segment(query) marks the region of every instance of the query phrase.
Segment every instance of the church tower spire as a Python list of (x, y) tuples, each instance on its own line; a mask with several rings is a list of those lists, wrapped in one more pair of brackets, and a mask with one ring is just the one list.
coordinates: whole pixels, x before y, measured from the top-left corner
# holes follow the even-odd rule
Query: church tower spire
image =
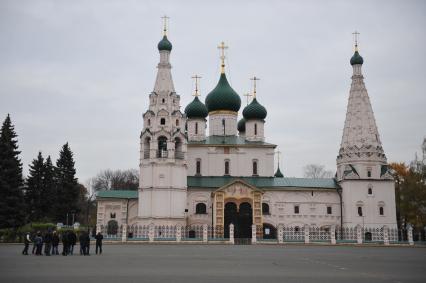
[[(338, 172), (338, 177), (345, 178), (344, 172), (349, 170), (348, 165), (363, 164), (367, 164), (371, 167), (378, 164), (385, 165), (387, 161), (383, 149), (367, 89), (366, 89), (362, 72), (363, 59), (359, 53), (358, 46), (358, 37), (359, 33), (355, 31), (355, 51), (350, 61), (353, 69), (352, 81), (350, 91), (345, 122), (344, 126), (342, 139), (338, 157), (337, 158), (337, 164), (340, 169)], [(362, 175), (364, 173), (356, 172), (357, 173)]]
[(157, 67), (158, 71), (157, 70), (157, 75), (153, 91), (158, 94), (163, 93), (170, 93), (175, 92), (174, 86), (171, 73), (171, 69), (172, 67), (170, 63), (170, 55), (172, 48), (172, 43), (168, 40), (167, 35), (167, 22), (170, 17), (164, 16), (162, 18), (164, 23), (163, 32), (163, 37), (158, 44), (158, 48), (160, 55), (160, 61)]

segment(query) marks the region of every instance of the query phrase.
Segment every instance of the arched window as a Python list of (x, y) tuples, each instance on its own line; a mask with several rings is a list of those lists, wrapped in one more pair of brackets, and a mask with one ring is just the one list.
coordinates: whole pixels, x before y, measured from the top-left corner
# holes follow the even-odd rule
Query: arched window
[(118, 222), (115, 220), (110, 220), (109, 222), (108, 220), (107, 227), (107, 234), (110, 235), (116, 235), (118, 231)]
[(225, 175), (230, 175), (230, 164), (229, 160), (225, 160), (225, 165), (224, 163), (225, 169)]
[(384, 208), (385, 207), (381, 206), (379, 208), (379, 215), (383, 216), (384, 214)]
[(198, 159), (196, 161), (196, 175), (201, 175), (201, 161), (202, 160)]
[(198, 134), (198, 122), (196, 122), (195, 125), (195, 134)]
[(163, 97), (162, 101), (163, 105), (165, 103), (165, 99)]
[(360, 206), (358, 206), (357, 211), (358, 211), (358, 215), (360, 216), (364, 216), (363, 215), (362, 207)]
[(196, 212), (194, 213), (199, 214), (207, 214), (206, 205), (205, 203), (197, 203), (196, 206)]
[(160, 123), (161, 125), (165, 125), (165, 118), (161, 118), (160, 121)]
[(258, 174), (258, 164), (256, 160), (253, 160), (252, 165), (252, 174), (255, 176), (259, 175)]
[(151, 120), (149, 118), (147, 121), (148, 126), (151, 126)]
[(184, 158), (182, 150), (182, 143), (180, 138), (175, 138), (175, 158), (179, 159), (183, 159)]
[(294, 229), (294, 230), (295, 233), (299, 233), (300, 231), (300, 230), (299, 226), (295, 226)]
[(372, 174), (372, 168), (368, 167), (370, 168), (367, 168), (367, 177), (370, 178)]
[(158, 157), (167, 157), (167, 138), (163, 136), (162, 136), (158, 138)]
[(370, 185), (372, 184), (368, 185), (368, 195), (372, 195), (373, 193), (372, 189), (372, 185)]
[(265, 203), (262, 203), (262, 214), (267, 215), (271, 214), (270, 213), (270, 211), (269, 204)]
[(176, 126), (179, 126), (179, 119), (176, 119)]
[(146, 137), (144, 141), (144, 159), (149, 159), (150, 157), (150, 147), (151, 139), (150, 137)]
[(254, 135), (257, 135), (257, 123), (255, 123), (254, 126)]

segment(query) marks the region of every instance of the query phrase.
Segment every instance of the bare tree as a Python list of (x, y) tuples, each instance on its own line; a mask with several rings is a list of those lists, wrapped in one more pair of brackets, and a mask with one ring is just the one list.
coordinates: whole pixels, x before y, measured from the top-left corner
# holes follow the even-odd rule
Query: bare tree
[(304, 177), (307, 178), (332, 178), (333, 176), (333, 172), (330, 170), (326, 170), (324, 165), (314, 164), (309, 164), (305, 166), (304, 167)]
[(94, 191), (105, 190), (137, 190), (139, 186), (139, 174), (138, 170), (134, 169), (122, 170), (112, 170), (108, 169), (104, 170), (97, 174), (97, 176), (89, 180), (90, 186)]

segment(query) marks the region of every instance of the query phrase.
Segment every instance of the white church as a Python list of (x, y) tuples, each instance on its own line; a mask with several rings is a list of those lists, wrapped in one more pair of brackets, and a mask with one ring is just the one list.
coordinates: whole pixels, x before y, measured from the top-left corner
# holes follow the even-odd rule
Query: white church
[(373, 228), (386, 226), (396, 229), (395, 187), (382, 145), (362, 73), (363, 60), (355, 43), (355, 52), (350, 61), (353, 72), (341, 144), (337, 154), (335, 178), (321, 179), (284, 177), (279, 168), (274, 170), (274, 157), (276, 145), (267, 140), (264, 125), (267, 120), (267, 110), (256, 97), (256, 87), (253, 92), (251, 103), (242, 109), (240, 96), (230, 85), (226, 76), (224, 46), (222, 42), (221, 71), (217, 85), (207, 96), (204, 103), (199, 99), (197, 86), (195, 92), (195, 98), (181, 112), (180, 97), (175, 90), (171, 73), (170, 55), (173, 50), (165, 29), (163, 38), (158, 44), (160, 59), (154, 89), (149, 95), (149, 106), (143, 114), (143, 127), (140, 134), (140, 183), (138, 191), (100, 191), (97, 196), (97, 225), (108, 225), (112, 220), (119, 225), (207, 225), (223, 229), (224, 238), (229, 235), (229, 225), (233, 223), (235, 238), (252, 238), (252, 224), (262, 232), (273, 230), (279, 225), (290, 227), (303, 227), (307, 225), (321, 228), (362, 226)]

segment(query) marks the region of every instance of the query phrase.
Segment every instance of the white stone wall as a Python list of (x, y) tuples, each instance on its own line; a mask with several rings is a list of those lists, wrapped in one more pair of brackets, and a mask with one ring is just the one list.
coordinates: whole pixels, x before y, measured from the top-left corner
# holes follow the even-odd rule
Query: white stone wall
[(224, 113), (214, 113), (216, 114), (209, 113), (209, 134), (210, 136), (215, 135), (223, 136), (224, 130), (223, 132), (223, 127), (222, 120), (225, 119), (225, 135), (228, 136), (237, 135), (237, 112), (234, 113), (228, 112)]
[[(107, 225), (109, 220), (113, 220), (117, 221), (118, 225), (123, 225), (126, 223), (127, 207), (127, 199), (104, 198), (97, 200), (97, 225)], [(129, 215), (128, 219), (130, 225), (134, 221), (138, 214), (138, 199), (130, 199), (129, 202)], [(115, 213), (115, 218), (111, 218), (111, 213)]]
[[(264, 141), (265, 137), (264, 136), (264, 121), (260, 120), (249, 120), (245, 122), (246, 128), (245, 136), (246, 140), (253, 141)], [(257, 127), (257, 132), (255, 135), (255, 124)]]
[[(211, 195), (212, 190), (201, 189), (199, 190), (188, 190), (187, 201), (187, 207), (188, 211), (187, 215), (188, 219), (188, 225), (198, 225), (205, 224), (212, 225), (212, 209), (213, 201)], [(206, 204), (206, 210), (207, 214), (196, 214), (196, 206), (198, 203), (202, 203)]]
[[(351, 227), (359, 224), (366, 227), (382, 227), (383, 225), (387, 225), (391, 228), (396, 228), (395, 186), (393, 180), (345, 180), (340, 183), (342, 188), (343, 208), (343, 221), (345, 226)], [(383, 206), (384, 210), (384, 216), (379, 215), (379, 206)], [(358, 216), (358, 206), (362, 207), (363, 216)], [(372, 194), (368, 195), (368, 190), (369, 186), (372, 190)]]
[[(188, 140), (191, 141), (201, 141), (206, 139), (206, 120), (204, 119), (194, 119), (192, 118), (187, 120), (187, 128)], [(197, 126), (198, 130), (198, 133), (196, 133), (196, 125), (199, 125)]]
[(253, 171), (252, 166), (253, 160), (257, 160), (258, 164), (258, 175), (270, 177), (274, 175), (274, 148), (270, 147), (241, 147), (237, 148), (231, 147), (228, 154), (224, 154), (224, 147), (189, 145), (188, 156), (188, 175), (192, 176), (196, 175), (196, 161), (201, 159), (201, 176), (224, 176), (224, 166), (225, 160), (230, 160), (230, 176), (252, 176)]

